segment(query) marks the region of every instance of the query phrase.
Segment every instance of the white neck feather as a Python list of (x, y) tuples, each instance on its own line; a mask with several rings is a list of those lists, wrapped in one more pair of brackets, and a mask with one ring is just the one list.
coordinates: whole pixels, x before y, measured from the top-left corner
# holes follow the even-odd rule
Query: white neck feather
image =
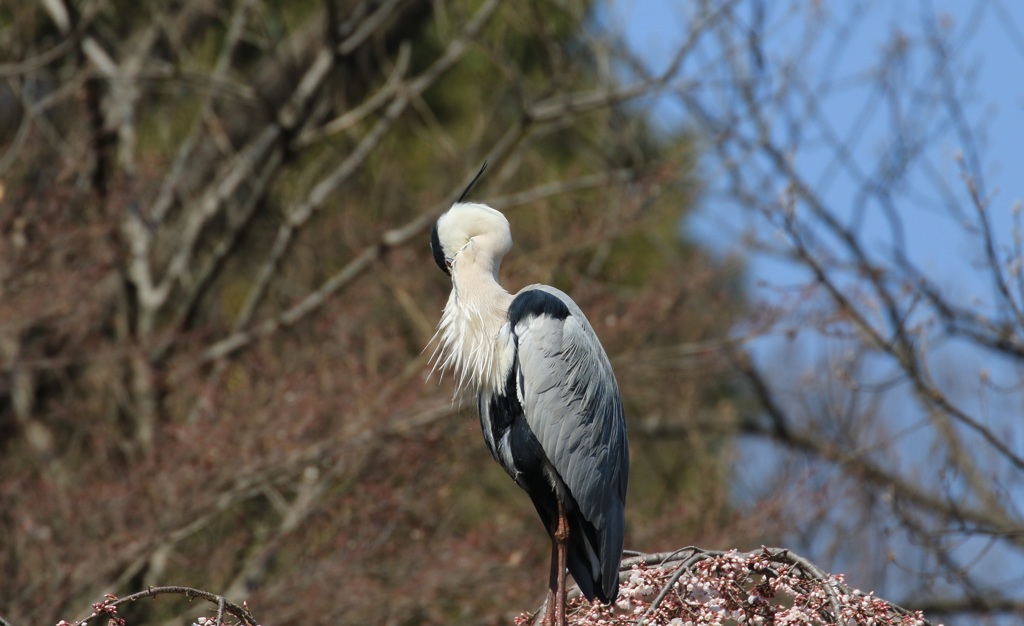
[(475, 264), (457, 262), (452, 271), (453, 288), (440, 320), (434, 339), (439, 340), (433, 354), (434, 370), (453, 370), (458, 382), (456, 395), (468, 384), (478, 392), (495, 392), (501, 390), (512, 356), (509, 336), (500, 336), (513, 297), (500, 286), (490, 268)]

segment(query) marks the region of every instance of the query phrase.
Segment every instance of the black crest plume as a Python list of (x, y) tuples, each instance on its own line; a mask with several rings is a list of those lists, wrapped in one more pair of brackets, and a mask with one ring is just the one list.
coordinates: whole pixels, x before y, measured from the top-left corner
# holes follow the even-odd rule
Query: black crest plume
[[(435, 222), (431, 234), (431, 247), (434, 260), (440, 269), (446, 274), (450, 276), (451, 274), (450, 268), (440, 242), (437, 222)], [(485, 161), (481, 168), (459, 197), (456, 204), (464, 201), (473, 187), (485, 171), (488, 163)]]
[(459, 197), (456, 203), (460, 203), (464, 201), (473, 187), (476, 183), (481, 177), (487, 167), (487, 161), (484, 161), (481, 168), (476, 175), (464, 190)]

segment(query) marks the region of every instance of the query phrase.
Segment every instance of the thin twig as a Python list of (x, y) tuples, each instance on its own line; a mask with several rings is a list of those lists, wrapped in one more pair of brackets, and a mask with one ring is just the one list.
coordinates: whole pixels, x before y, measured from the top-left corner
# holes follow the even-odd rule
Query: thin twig
[(159, 587), (151, 587), (144, 591), (138, 592), (131, 595), (99, 603), (101, 608), (88, 616), (76, 622), (72, 626), (84, 626), (101, 615), (109, 615), (103, 608), (110, 608), (115, 609), (121, 605), (128, 604), (146, 598), (154, 598), (161, 595), (182, 595), (190, 599), (200, 598), (218, 606), (218, 618), (222, 617), (223, 612), (227, 612), (241, 620), (247, 626), (258, 626), (256, 620), (246, 608), (229, 601), (222, 596), (205, 590), (182, 586), (163, 586)]

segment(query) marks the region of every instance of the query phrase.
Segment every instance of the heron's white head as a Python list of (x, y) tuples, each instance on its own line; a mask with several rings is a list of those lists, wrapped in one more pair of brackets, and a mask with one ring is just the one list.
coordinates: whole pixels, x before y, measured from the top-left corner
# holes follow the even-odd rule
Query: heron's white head
[(496, 278), (502, 257), (511, 249), (512, 239), (508, 221), (502, 213), (486, 205), (460, 202), (455, 204), (437, 220), (431, 235), (431, 245), (435, 261), (442, 271), (450, 275), (460, 267), (472, 266), (488, 271)]
[(431, 245), (435, 261), (441, 270), (452, 277), (453, 287), (439, 323), (435, 340), (439, 340), (433, 357), (435, 369), (454, 369), (459, 383), (456, 393), (465, 385), (470, 384), (478, 390), (501, 388), (511, 359), (508, 338), (500, 335), (512, 297), (497, 283), (497, 274), (502, 259), (513, 245), (508, 221), (499, 211), (482, 204), (458, 202), (437, 220), (431, 235)]

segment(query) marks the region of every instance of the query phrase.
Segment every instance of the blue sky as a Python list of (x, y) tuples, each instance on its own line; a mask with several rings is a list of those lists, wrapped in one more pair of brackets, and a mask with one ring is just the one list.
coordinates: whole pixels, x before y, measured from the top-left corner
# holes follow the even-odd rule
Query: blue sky
[[(871, 108), (866, 79), (884, 65), (884, 56), (896, 31), (919, 43), (929, 36), (921, 14), (937, 15), (934, 27), (947, 33), (954, 44), (956, 81), (972, 86), (962, 94), (964, 121), (975, 131), (983, 189), (990, 202), (987, 213), (999, 243), (1010, 245), (1014, 209), (1024, 198), (1024, 0), (878, 0), (874, 2), (782, 0), (770, 4), (775, 13), (767, 21), (781, 25), (772, 31), (768, 53), (786, 57), (801, 44), (799, 20), (786, 17), (788, 10), (809, 12), (818, 4), (841, 15), (857, 6), (870, 7), (846, 34), (845, 54), (826, 60), (821, 45), (800, 61), (803, 69), (833, 90), (821, 101), (823, 116), (833, 122), (840, 135), (853, 140), (852, 157), (870, 172), (891, 148), (893, 127), (884, 114), (867, 116), (870, 121), (858, 126), (859, 114)], [(977, 238), (967, 234), (956, 210), (971, 211), (956, 159), (973, 157), (954, 128), (941, 126), (948, 112), (939, 110), (907, 121), (908, 126), (920, 125), (932, 134), (925, 156), (930, 169), (911, 171), (896, 196), (909, 259), (954, 301), (978, 307), (992, 301), (992, 284), (977, 266), (982, 255)], [(798, 267), (743, 247), (743, 236), (755, 228), (762, 237), (767, 224), (748, 209), (731, 205), (713, 193), (722, 173), (713, 156), (706, 158), (699, 174), (710, 190), (686, 224), (689, 235), (722, 254), (739, 253), (747, 262), (749, 291), (753, 299), (775, 300), (783, 287), (802, 284), (808, 276)], [(607, 24), (620, 31), (653, 72), (664, 69), (688, 30), (687, 2), (676, 0), (615, 0)], [(983, 398), (983, 392), (970, 396), (970, 384), (956, 377), (988, 367), (983, 353), (950, 343), (931, 353), (949, 369), (948, 388), (964, 387), (963, 406), (977, 415), (995, 415), (997, 419), (1019, 419), (1021, 397), (1013, 393)], [(851, 210), (858, 185), (845, 176), (827, 179), (829, 151), (816, 152), (813, 138), (807, 138), (793, 158), (797, 168), (809, 179), (827, 181), (814, 188), (840, 213)], [(806, 341), (793, 346), (779, 336), (753, 346), (756, 359), (787, 364), (794, 380), (805, 373), (792, 366), (798, 363), (816, 377), (817, 355), (834, 348), (805, 332)], [(954, 551), (954, 557), (973, 565), (981, 581), (1019, 586), (1022, 569), (1004, 555), (988, 553), (983, 540), (970, 539)], [(879, 259), (885, 257), (894, 239), (880, 208), (869, 209), (859, 236)], [(670, 96), (648, 103), (655, 122), (670, 128), (689, 124), (684, 108)], [(683, 69), (683, 79), (714, 92), (716, 56), (713, 51)], [(896, 394), (885, 399), (896, 430), (917, 418), (913, 402)], [(925, 90), (942, 86), (938, 75), (933, 86), (926, 56), (908, 56), (905, 71)], [(929, 451), (924, 444), (900, 446), (901, 461), (922, 460)], [(763, 454), (748, 478), (752, 485), (778, 459)], [(1012, 364), (991, 374), (1017, 381), (1022, 373)], [(948, 184), (950, 198), (960, 201), (943, 205), (934, 190)], [(902, 591), (884, 590), (898, 598)], [(713, 107), (716, 95), (705, 96)], [(1005, 428), (1019, 436), (1020, 428)]]
[[(993, 200), (989, 214), (998, 232), (1010, 233), (1012, 204), (1024, 201), (1024, 166), (1020, 155), (1024, 147), (1024, 2), (1017, 0), (934, 0), (930, 2), (899, 0), (872, 3), (876, 6), (866, 14), (859, 28), (850, 33), (854, 40), (836, 73), (866, 71), (880, 56), (884, 46), (894, 29), (913, 31), (923, 8), (931, 7), (942, 19), (946, 19), (964, 44), (960, 54), (968, 69), (976, 69), (975, 92), (968, 94), (967, 118), (981, 128), (985, 182)], [(688, 27), (685, 3), (673, 0), (614, 0), (611, 23), (623, 31), (628, 42), (654, 71), (665, 67)], [(975, 253), (963, 239), (961, 225), (924, 207), (906, 207), (913, 212), (907, 243), (915, 261), (950, 280), (949, 288), (969, 289), (974, 279), (961, 259)], [(691, 234), (724, 253), (736, 247), (747, 216), (721, 206), (704, 205), (691, 222)], [(750, 258), (751, 285), (767, 280), (784, 283), (791, 270), (766, 258)], [(687, 122), (682, 107), (666, 97), (654, 105), (654, 118), (669, 127)], [(938, 145), (939, 153), (932, 156), (952, 180), (958, 177), (955, 156), (959, 149), (953, 136)], [(856, 96), (846, 101), (837, 98), (829, 101), (827, 115), (838, 120), (855, 115)], [(872, 148), (870, 138), (863, 142), (866, 151)], [(813, 4), (809, 1), (790, 3), (794, 6)], [(834, 192), (843, 193), (841, 185)]]

